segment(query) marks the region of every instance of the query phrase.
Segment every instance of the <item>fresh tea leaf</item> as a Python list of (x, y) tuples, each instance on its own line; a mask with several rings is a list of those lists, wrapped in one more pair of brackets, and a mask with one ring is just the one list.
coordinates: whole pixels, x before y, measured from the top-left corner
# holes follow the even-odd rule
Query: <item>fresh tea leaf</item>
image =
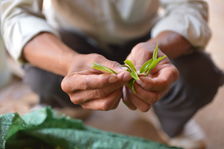
[(151, 63), (152, 63), (153, 59), (149, 59), (151, 60), (146, 61), (142, 66), (140, 69), (140, 73), (145, 73), (147, 69), (147, 66), (148, 68)]
[(139, 80), (139, 77), (136, 71), (133, 71), (129, 74), (131, 75), (133, 79), (138, 80)]
[(129, 60), (125, 60), (124, 62), (128, 67), (129, 65), (129, 67), (132, 71), (136, 71), (136, 69), (133, 63), (131, 63), (133, 62)]
[(131, 75), (133, 79), (138, 80), (139, 80), (139, 78), (135, 67), (133, 63), (131, 63), (133, 62), (129, 60), (125, 60), (124, 62), (126, 66), (127, 67), (129, 72), (130, 72), (130, 76)]
[(163, 56), (161, 57), (160, 57), (157, 59), (159, 62), (166, 58), (167, 58), (167, 56)]
[(97, 70), (109, 73), (113, 74), (117, 74), (117, 72), (116, 72), (112, 69), (108, 67), (104, 66), (100, 64), (94, 63), (92, 66), (92, 68)]
[(158, 63), (158, 61), (157, 60), (153, 60), (152, 62), (147, 68), (145, 72), (146, 75), (148, 75), (151, 71), (154, 67), (155, 68)]
[(151, 70), (155, 68), (159, 62), (166, 58), (168, 56), (164, 56), (160, 57), (158, 59), (154, 60), (153, 61), (149, 67), (148, 67), (146, 71), (146, 75), (148, 75), (151, 71)]
[(133, 93), (137, 93), (136, 92), (134, 85), (134, 84), (136, 80), (135, 79), (131, 79), (128, 83), (128, 87), (132, 90)]
[(125, 67), (127, 69), (125, 70), (131, 73), (131, 68), (130, 70), (129, 66), (125, 65), (121, 65), (121, 67)]
[(158, 56), (158, 49), (159, 51), (158, 43), (157, 43), (155, 48), (153, 52), (153, 60), (156, 60)]

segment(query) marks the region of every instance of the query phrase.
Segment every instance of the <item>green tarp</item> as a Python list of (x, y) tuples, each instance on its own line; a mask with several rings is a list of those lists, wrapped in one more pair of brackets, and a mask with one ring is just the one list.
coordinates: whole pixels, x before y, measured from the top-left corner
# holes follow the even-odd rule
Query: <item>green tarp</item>
[(59, 115), (54, 111), (50, 108), (45, 108), (20, 116), (17, 114), (6, 114), (0, 116), (0, 149), (176, 149), (175, 147), (171, 147), (143, 139), (135, 137), (131, 137), (113, 133), (103, 131), (93, 128), (86, 126), (79, 120), (72, 119), (68, 117)]

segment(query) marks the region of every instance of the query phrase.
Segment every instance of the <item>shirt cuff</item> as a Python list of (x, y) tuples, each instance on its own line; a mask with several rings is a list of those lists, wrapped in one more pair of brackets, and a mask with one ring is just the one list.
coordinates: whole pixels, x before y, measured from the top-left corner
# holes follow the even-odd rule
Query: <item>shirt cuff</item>
[(199, 49), (203, 49), (207, 44), (211, 36), (211, 33), (206, 21), (202, 19), (198, 18), (195, 18), (195, 17), (191, 15), (177, 14), (173, 14), (170, 16), (168, 16), (162, 19), (153, 27), (152, 32), (152, 37), (154, 37), (164, 31), (173, 31), (180, 34), (181, 35), (187, 39), (192, 45), (193, 46)]

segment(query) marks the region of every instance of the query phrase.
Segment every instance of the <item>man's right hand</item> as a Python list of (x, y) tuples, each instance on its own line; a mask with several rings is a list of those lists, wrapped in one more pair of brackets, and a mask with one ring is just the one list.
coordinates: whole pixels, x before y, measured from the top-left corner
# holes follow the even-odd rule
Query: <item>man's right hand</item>
[[(45, 32), (37, 35), (25, 45), (23, 52), (23, 58), (30, 63), (35, 66), (40, 68), (60, 75), (65, 76), (61, 84), (63, 90), (70, 96), (71, 100), (74, 104), (80, 104), (83, 108), (87, 109), (100, 110), (108, 110), (116, 108), (119, 102), (122, 95), (122, 87), (130, 78), (129, 73), (124, 70), (122, 70), (119, 63), (109, 60), (102, 56), (98, 54), (80, 54), (76, 52), (68, 47), (57, 37), (50, 33), (45, 33)], [(94, 63), (98, 63), (114, 69), (118, 74), (114, 75), (103, 73), (99, 71), (92, 69), (91, 66)]]
[[(64, 78), (61, 84), (63, 91), (67, 93), (74, 104), (80, 104), (84, 109), (99, 110), (109, 110), (114, 109), (117, 107), (122, 96), (122, 89), (123, 85), (129, 81), (130, 77), (129, 73), (122, 69), (119, 63), (111, 61), (100, 55), (96, 54), (90, 54), (86, 55), (80, 55), (85, 61), (79, 69), (83, 67), (83, 71), (77, 71), (77, 65), (75, 64), (70, 66), (69, 70), (67, 74)], [(119, 74), (113, 74), (105, 73), (92, 69), (91, 66), (94, 63), (98, 63), (108, 67), (116, 71)]]

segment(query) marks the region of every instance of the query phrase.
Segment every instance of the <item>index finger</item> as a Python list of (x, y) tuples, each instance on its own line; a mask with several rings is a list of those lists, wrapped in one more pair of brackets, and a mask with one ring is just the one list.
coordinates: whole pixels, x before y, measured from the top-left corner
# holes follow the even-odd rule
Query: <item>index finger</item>
[(66, 78), (62, 81), (62, 89), (66, 92), (71, 92), (77, 90), (78, 90), (97, 89), (105, 87), (110, 85), (119, 81), (122, 81), (116, 75), (106, 74), (97, 74), (85, 75), (79, 74), (75, 74), (71, 76)]

